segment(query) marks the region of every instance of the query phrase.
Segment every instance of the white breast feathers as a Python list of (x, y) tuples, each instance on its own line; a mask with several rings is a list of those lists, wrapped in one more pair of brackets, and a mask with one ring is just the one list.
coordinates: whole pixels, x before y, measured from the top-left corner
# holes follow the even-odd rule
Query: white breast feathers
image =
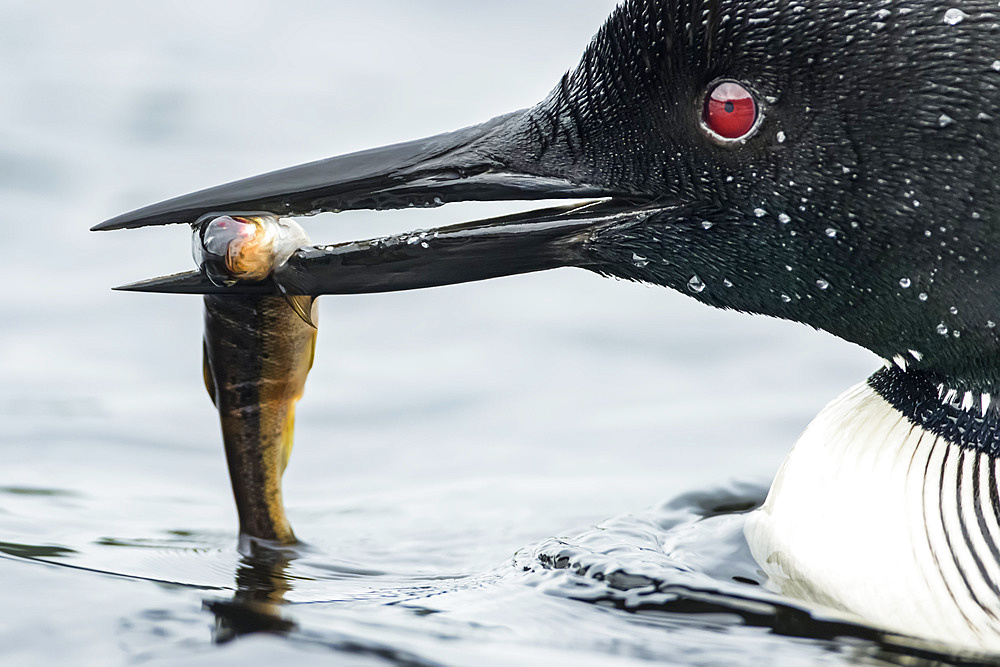
[(867, 622), (894, 631), (978, 649), (1000, 650), (1000, 526), (997, 515), (998, 461), (987, 454), (954, 445), (912, 423), (864, 383), (846, 392), (823, 410), (803, 434), (776, 477), (765, 505), (749, 517), (745, 533), (755, 558), (780, 592), (856, 614)]

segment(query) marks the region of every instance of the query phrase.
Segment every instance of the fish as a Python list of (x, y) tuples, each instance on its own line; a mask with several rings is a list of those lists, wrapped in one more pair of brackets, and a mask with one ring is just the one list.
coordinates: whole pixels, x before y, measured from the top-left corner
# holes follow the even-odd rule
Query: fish
[[(219, 413), (226, 456), (239, 519), (241, 550), (251, 550), (254, 544), (292, 545), (298, 543), (286, 515), (282, 494), (282, 478), (292, 451), (296, 404), (302, 397), (315, 354), (317, 309), (314, 297), (279, 295), (205, 295), (204, 300), (203, 370), (206, 389)], [(220, 216), (196, 227), (193, 255), (203, 270), (219, 282), (264, 280), (294, 247), (309, 241), (298, 224), (268, 216), (248, 217)]]

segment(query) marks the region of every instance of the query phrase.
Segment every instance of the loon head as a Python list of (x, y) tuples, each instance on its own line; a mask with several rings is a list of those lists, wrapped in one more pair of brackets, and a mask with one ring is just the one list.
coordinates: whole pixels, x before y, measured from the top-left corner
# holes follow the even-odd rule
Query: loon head
[(1000, 149), (1000, 13), (994, 2), (964, 2), (959, 10), (924, 0), (876, 5), (766, 0), (628, 0), (616, 10), (571, 71), (539, 105), (459, 132), (295, 167), (198, 192), (114, 218), (95, 229), (118, 229), (170, 223), (195, 223), (208, 214), (263, 211), (287, 215), (346, 209), (433, 206), (464, 200), (598, 199), (587, 205), (576, 204), (408, 235), (297, 251), (267, 284), (215, 285), (203, 274), (142, 282), (131, 289), (182, 292), (282, 290), (306, 294), (375, 292), (447, 284), (567, 266), (672, 288), (712, 306), (798, 321), (841, 337), (958, 390), (995, 391), (1000, 365), (1000, 273), (996, 150)]

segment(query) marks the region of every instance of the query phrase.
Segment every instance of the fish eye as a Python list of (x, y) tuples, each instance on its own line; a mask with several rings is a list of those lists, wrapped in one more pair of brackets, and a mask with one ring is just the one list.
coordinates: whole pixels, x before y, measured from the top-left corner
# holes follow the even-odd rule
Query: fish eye
[(255, 282), (264, 280), (299, 248), (311, 244), (303, 229), (293, 220), (281, 219), (269, 214), (207, 216), (194, 225), (193, 254), (196, 263), (213, 283), (219, 286), (231, 286), (238, 281)]
[(756, 128), (759, 114), (757, 102), (752, 94), (745, 86), (733, 81), (722, 81), (710, 87), (706, 96), (702, 114), (703, 127), (718, 137), (728, 140), (746, 139)]

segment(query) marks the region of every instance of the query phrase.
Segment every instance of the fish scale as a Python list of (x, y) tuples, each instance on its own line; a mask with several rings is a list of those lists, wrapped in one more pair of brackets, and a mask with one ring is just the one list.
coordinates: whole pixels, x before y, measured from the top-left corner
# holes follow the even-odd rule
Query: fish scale
[[(204, 370), (207, 390), (219, 412), (228, 465), (239, 517), (241, 538), (289, 544), (297, 541), (286, 517), (282, 497), (281, 479), (291, 452), (296, 404), (303, 394), (307, 376), (312, 366), (317, 330), (305, 323), (283, 297), (269, 296), (205, 296)], [(312, 300), (308, 299), (307, 313), (312, 309)]]

